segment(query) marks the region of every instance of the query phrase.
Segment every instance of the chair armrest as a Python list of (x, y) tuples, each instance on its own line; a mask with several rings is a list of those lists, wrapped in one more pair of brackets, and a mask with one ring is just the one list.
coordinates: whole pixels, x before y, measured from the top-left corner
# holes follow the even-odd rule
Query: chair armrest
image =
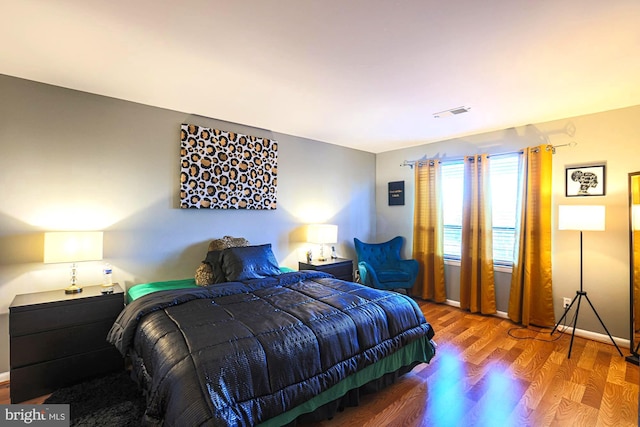
[(358, 268), (360, 272), (361, 282), (363, 284), (371, 286), (378, 283), (378, 279), (374, 269), (369, 263), (362, 261), (358, 263)]
[(414, 259), (404, 259), (402, 260), (398, 260), (397, 262), (397, 266), (402, 270), (406, 272), (414, 277), (416, 277), (419, 271), (419, 263)]

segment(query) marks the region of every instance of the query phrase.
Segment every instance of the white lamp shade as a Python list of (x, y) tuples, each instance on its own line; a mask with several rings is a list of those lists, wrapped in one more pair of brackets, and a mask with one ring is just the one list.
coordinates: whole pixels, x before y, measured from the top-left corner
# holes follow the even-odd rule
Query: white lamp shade
[(632, 220), (632, 230), (636, 231), (640, 231), (640, 205), (635, 204), (631, 206)]
[(337, 225), (325, 224), (312, 224), (308, 226), (307, 233), (307, 238), (308, 242), (321, 244), (332, 243), (336, 243), (338, 238), (338, 229)]
[(71, 232), (45, 232), (44, 237), (44, 263), (80, 262), (85, 261), (102, 260), (103, 256), (103, 232), (99, 231), (75, 231)]
[(597, 231), (605, 231), (605, 206), (601, 205), (559, 205), (558, 216), (558, 230)]

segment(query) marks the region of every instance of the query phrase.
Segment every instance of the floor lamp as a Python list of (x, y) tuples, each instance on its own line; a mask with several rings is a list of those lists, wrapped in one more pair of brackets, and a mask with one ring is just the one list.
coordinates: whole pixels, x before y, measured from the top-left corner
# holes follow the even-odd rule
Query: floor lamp
[(601, 205), (560, 205), (558, 213), (558, 230), (578, 230), (580, 233), (580, 288), (560, 319), (551, 332), (552, 335), (565, 318), (572, 307), (577, 301), (577, 307), (573, 323), (573, 327), (568, 355), (569, 360), (570, 359), (581, 302), (583, 297), (587, 301), (597, 318), (621, 356), (623, 355), (620, 349), (609, 332), (583, 288), (583, 231), (605, 231), (605, 206)]

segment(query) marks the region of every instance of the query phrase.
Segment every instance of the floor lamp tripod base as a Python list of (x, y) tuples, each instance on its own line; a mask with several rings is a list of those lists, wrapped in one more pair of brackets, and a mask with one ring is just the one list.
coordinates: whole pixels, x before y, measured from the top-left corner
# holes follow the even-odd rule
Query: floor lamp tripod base
[(637, 354), (633, 354), (626, 357), (626, 361), (636, 365), (640, 365), (640, 358)]
[(565, 318), (572, 307), (577, 300), (577, 306), (575, 315), (573, 323), (573, 326), (568, 356), (567, 358), (570, 359), (575, 333), (580, 307), (581, 301), (583, 297), (584, 297), (592, 309), (597, 318), (609, 337), (611, 341), (616, 348), (621, 357), (623, 356), (622, 352), (607, 329), (585, 291), (580, 290), (576, 291), (576, 295), (573, 299), (568, 307), (566, 308), (564, 313), (551, 332), (551, 336), (553, 334)]
[(639, 342), (635, 349), (630, 349), (632, 350), (632, 354), (626, 357), (626, 361), (632, 363), (636, 365), (640, 365), (640, 356), (639, 352), (640, 348), (640, 344)]

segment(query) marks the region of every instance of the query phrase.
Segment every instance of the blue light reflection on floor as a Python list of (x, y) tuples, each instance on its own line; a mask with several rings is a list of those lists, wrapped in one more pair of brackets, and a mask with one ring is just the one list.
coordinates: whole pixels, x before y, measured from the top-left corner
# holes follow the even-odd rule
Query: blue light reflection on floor
[[(428, 380), (428, 392), (423, 426), (434, 427), (471, 426), (509, 426), (510, 418), (526, 387), (514, 380), (507, 369), (499, 364), (482, 368), (460, 359), (460, 350), (455, 348), (449, 351), (443, 346), (438, 348), (436, 357), (429, 368), (434, 369)], [(469, 379), (474, 379), (473, 370), (484, 372), (484, 376), (474, 384), (470, 384)]]
[(430, 376), (428, 383), (428, 390), (427, 407), (423, 424), (434, 427), (449, 427), (464, 424), (464, 417), (473, 403), (467, 400), (465, 396), (465, 383), (466, 371), (463, 363), (459, 360), (457, 352), (447, 352), (446, 348), (439, 347), (433, 364), (438, 366), (433, 370), (434, 375)]
[(507, 373), (503, 370), (493, 370), (489, 369), (488, 373), (481, 381), (481, 388), (479, 391), (481, 397), (472, 411), (472, 417), (474, 425), (481, 426), (509, 426), (508, 422), (510, 415), (521, 396), (514, 388), (514, 379)]

